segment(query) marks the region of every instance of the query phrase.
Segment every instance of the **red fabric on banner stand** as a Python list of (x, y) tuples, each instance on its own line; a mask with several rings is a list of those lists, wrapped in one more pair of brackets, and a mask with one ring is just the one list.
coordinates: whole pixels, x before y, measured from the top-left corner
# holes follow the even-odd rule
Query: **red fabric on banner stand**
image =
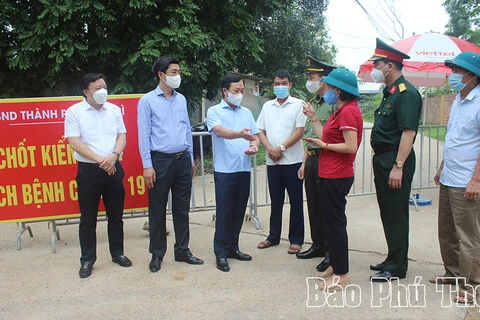
[[(67, 139), (64, 138), (64, 118), (66, 109), (84, 98), (80, 97), (62, 97), (56, 98), (7, 99), (0, 101), (0, 223), (79, 217), (76, 182), (77, 165)], [(125, 172), (124, 184), (126, 190), (125, 211), (147, 209), (147, 191), (143, 181), (143, 169), (138, 149), (137, 126), (137, 103), (141, 95), (111, 95), (108, 100), (121, 108), (127, 132), (127, 145), (120, 160)], [(103, 203), (99, 211), (104, 211)]]

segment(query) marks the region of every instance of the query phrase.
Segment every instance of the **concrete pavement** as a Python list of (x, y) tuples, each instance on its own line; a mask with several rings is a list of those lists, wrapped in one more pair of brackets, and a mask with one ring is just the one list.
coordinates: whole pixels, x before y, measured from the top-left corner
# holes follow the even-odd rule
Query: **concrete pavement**
[[(149, 271), (148, 235), (142, 228), (145, 218), (125, 220), (125, 253), (133, 262), (132, 268), (122, 268), (110, 261), (105, 221), (98, 224), (98, 258), (90, 278), (80, 279), (78, 275), (79, 263), (78, 225), (59, 226), (61, 238), (56, 255), (50, 251), (50, 232), (46, 223), (32, 223), (34, 238), (23, 237), (22, 250), (17, 251), (15, 238), (18, 227), (14, 224), (0, 225), (0, 262), (2, 273), (0, 284), (0, 319), (451, 319), (476, 318), (479, 314), (479, 308), (463, 308), (450, 303), (452, 293), (436, 291), (436, 286), (428, 282), (429, 277), (442, 272), (437, 235), (437, 213), (438, 189), (421, 191), (421, 196), (433, 199), (433, 206), (420, 207), (420, 212), (416, 212), (411, 205), (410, 261), (407, 278), (388, 286), (369, 283), (369, 264), (382, 262), (386, 253), (386, 246), (374, 195), (348, 197), (347, 209), (350, 255), (351, 281), (344, 295), (339, 291), (328, 296), (314, 287), (318, 280), (307, 278), (316, 276), (315, 267), (322, 259), (300, 260), (287, 253), (288, 204), (284, 208), (283, 239), (280, 245), (262, 250), (256, 249), (256, 244), (267, 236), (269, 207), (261, 207), (258, 212), (265, 225), (265, 230), (256, 230), (253, 222), (245, 221), (240, 240), (241, 250), (254, 256), (252, 262), (243, 262), (230, 259), (231, 272), (225, 273), (216, 270), (213, 249), (214, 224), (211, 212), (192, 212), (190, 248), (195, 255), (205, 260), (205, 265), (195, 266), (174, 262), (173, 255), (174, 234), (168, 236), (168, 250), (160, 271), (154, 274)], [(399, 292), (402, 303), (409, 307), (399, 307), (397, 297)], [(306, 218), (306, 241), (310, 240)], [(167, 227), (173, 230), (170, 218)]]

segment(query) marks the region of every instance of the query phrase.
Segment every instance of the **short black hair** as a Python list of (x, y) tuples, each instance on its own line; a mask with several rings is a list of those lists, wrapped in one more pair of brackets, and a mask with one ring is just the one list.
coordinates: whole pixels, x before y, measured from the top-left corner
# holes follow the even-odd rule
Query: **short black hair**
[(288, 78), (289, 82), (292, 82), (290, 73), (288, 71), (284, 70), (279, 70), (275, 72), (272, 77), (272, 83), (273, 83), (275, 78), (277, 77), (281, 79)]
[(388, 59), (381, 59), (385, 64), (392, 63), (395, 67), (396, 69), (400, 71), (402, 70), (404, 65), (401, 62)]
[(341, 101), (349, 101), (358, 99), (358, 97), (352, 94), (342, 90), (339, 88), (338, 88), (340, 92), (338, 99)]
[(86, 96), (83, 91), (86, 90), (88, 90), (89, 85), (94, 82), (101, 78), (102, 79), (105, 81), (106, 81), (105, 75), (100, 73), (88, 73), (83, 77), (81, 83), (82, 91), (82, 95), (85, 99), (86, 97)]
[(160, 56), (154, 63), (153, 68), (155, 76), (158, 82), (160, 79), (157, 72), (160, 72), (165, 73), (170, 65), (173, 64), (179, 64), (178, 60), (169, 56)]
[(235, 83), (243, 80), (241, 76), (237, 74), (233, 74), (233, 73), (225, 76), (222, 81), (221, 86), (223, 97), (225, 97), (225, 95), (223, 93), (223, 88), (226, 88), (228, 92), (229, 88), (230, 90), (231, 83)]
[(327, 70), (324, 69), (323, 71), (311, 71), (307, 73), (310, 74), (318, 74), (320, 78), (324, 77), (329, 75), (332, 70), (329, 69)]

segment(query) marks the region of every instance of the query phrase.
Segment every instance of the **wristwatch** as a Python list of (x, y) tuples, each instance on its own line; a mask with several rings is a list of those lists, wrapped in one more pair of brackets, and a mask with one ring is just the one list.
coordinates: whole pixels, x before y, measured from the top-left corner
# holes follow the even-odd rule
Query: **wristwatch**
[(396, 161), (395, 164), (398, 168), (402, 168), (404, 164), (402, 161)]
[(281, 143), (280, 148), (282, 152), (286, 150), (285, 146), (282, 144)]
[(112, 153), (118, 158), (116, 159), (120, 158), (120, 153), (114, 151)]

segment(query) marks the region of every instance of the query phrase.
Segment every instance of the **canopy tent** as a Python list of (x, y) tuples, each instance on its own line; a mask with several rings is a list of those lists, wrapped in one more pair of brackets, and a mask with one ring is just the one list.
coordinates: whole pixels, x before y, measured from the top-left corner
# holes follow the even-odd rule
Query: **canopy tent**
[[(403, 74), (414, 86), (442, 86), (451, 72), (450, 68), (444, 65), (444, 61), (453, 58), (462, 52), (469, 51), (480, 53), (480, 48), (473, 44), (465, 40), (446, 35), (435, 33), (428, 33), (420, 35), (416, 35), (399, 41), (392, 44), (393, 47), (409, 55), (410, 59), (404, 61)], [(360, 66), (358, 77), (367, 82), (373, 82), (370, 73), (373, 67), (372, 61), (367, 61)]]
[[(480, 53), (479, 47), (465, 40), (450, 36), (436, 33), (427, 33), (420, 35), (416, 35), (391, 44), (395, 48), (409, 55), (410, 59), (404, 61), (403, 73), (406, 79), (416, 86), (442, 86), (445, 82), (451, 72), (451, 68), (444, 65), (444, 61), (448, 59), (452, 59), (462, 52), (468, 51)], [(367, 61), (360, 66), (358, 77), (366, 82), (373, 82), (370, 73), (373, 67), (373, 61)], [(426, 108), (424, 106), (423, 121), (425, 125)], [(424, 99), (427, 100), (427, 94)]]

